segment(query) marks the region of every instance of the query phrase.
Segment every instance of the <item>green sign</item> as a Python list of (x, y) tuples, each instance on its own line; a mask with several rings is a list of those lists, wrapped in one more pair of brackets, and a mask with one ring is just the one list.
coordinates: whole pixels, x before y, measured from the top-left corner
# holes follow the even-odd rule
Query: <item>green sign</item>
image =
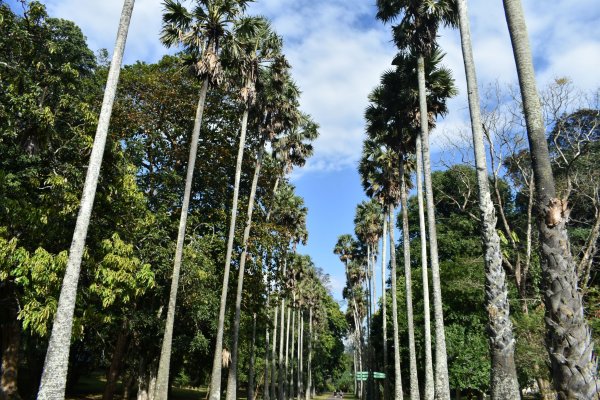
[(366, 371), (360, 371), (356, 372), (356, 380), (361, 381), (366, 381), (368, 377), (368, 372)]
[(381, 372), (374, 372), (373, 375), (375, 379), (385, 379), (385, 373)]

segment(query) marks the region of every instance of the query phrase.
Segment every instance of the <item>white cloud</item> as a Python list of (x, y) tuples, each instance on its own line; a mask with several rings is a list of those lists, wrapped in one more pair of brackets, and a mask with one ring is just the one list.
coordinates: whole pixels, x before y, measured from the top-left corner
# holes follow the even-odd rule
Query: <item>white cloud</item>
[[(361, 0), (330, 0), (326, 2), (313, 0), (259, 0), (249, 6), (248, 13), (265, 15), (272, 20), (276, 31), (284, 37), (286, 53), (293, 66), (293, 74), (303, 93), (301, 101), (303, 109), (311, 114), (321, 127), (321, 135), (315, 144), (315, 156), (309, 161), (302, 174), (312, 171), (331, 171), (354, 166), (360, 155), (364, 125), (362, 116), (367, 103), (367, 94), (378, 83), (380, 74), (389, 66), (395, 51), (391, 42), (390, 28), (375, 20), (375, 6)], [(570, 76), (577, 86), (590, 89), (600, 86), (600, 23), (600, 11), (596, 0), (557, 0), (550, 5), (534, 0), (525, 0), (524, 5), (540, 88), (556, 76)], [(517, 80), (510, 41), (501, 2), (471, 1), (470, 8), (474, 53), (480, 85), (485, 86), (497, 80), (511, 83)], [(65, 0), (46, 0), (51, 15), (74, 20), (82, 29), (92, 50), (113, 47), (122, 0), (91, 1)], [(167, 52), (158, 39), (161, 22), (162, 3), (156, 0), (136, 0), (125, 58), (127, 64), (139, 60), (154, 62)], [(444, 63), (454, 71), (460, 94), (449, 102), (450, 115), (438, 125), (440, 130), (450, 130), (463, 125), (468, 119), (462, 56), (457, 32), (443, 29), (440, 42), (447, 55)]]

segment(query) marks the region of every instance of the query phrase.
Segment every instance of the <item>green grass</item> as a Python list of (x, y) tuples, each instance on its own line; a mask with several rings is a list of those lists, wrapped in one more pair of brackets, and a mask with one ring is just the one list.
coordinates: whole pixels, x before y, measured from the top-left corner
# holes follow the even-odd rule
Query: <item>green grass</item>
[[(69, 393), (65, 400), (96, 400), (101, 399), (104, 389), (106, 381), (103, 374), (97, 373), (80, 378), (74, 389)], [(206, 396), (206, 388), (195, 389), (177, 388), (173, 388), (171, 399), (176, 400), (203, 400)], [(115, 399), (120, 399), (122, 394), (122, 385), (119, 381), (115, 394)], [(239, 397), (237, 398), (241, 400), (243, 398)]]

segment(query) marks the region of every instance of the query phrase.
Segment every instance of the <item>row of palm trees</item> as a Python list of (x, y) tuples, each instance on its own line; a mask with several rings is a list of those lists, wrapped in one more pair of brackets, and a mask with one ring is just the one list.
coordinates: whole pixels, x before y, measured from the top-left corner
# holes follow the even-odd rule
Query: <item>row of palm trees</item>
[[(359, 168), (365, 192), (374, 200), (359, 204), (355, 220), (357, 244), (347, 235), (341, 236), (335, 249), (346, 266), (348, 283), (346, 295), (354, 309), (361, 301), (362, 291), (356, 289), (356, 279), (349, 274), (348, 260), (359, 258), (361, 252), (349, 248), (366, 246), (366, 259), (360, 261), (364, 276), (359, 285), (366, 285), (367, 299), (373, 304), (370, 279), (377, 240), (389, 233), (394, 353), (395, 388), (392, 392), (384, 385), (384, 398), (403, 398), (398, 347), (395, 246), (394, 237), (394, 208), (400, 203), (402, 211), (402, 238), (404, 254), (411, 400), (420, 399), (416, 368), (410, 261), (410, 241), (406, 198), (411, 172), (416, 169), (417, 195), (419, 211), (424, 300), (425, 376), (424, 399), (450, 399), (450, 393), (445, 338), (431, 173), (429, 130), (435, 126), (435, 119), (447, 113), (446, 100), (456, 93), (450, 71), (440, 66), (443, 55), (435, 42), (440, 25), (459, 27), (467, 82), (479, 197), (479, 205), (485, 268), (486, 305), (491, 363), (490, 391), (493, 399), (520, 398), (514, 355), (515, 341), (511, 322), (505, 273), (502, 266), (502, 253), (496, 226), (496, 216), (490, 193), (477, 85), (466, 0), (450, 1), (378, 0), (378, 18), (385, 22), (400, 21), (392, 30), (399, 53), (393, 61), (394, 69), (383, 73), (380, 84), (369, 95), (370, 104), (365, 113), (367, 135)], [(550, 356), (554, 385), (559, 397), (587, 399), (598, 395), (598, 378), (594, 369), (590, 331), (583, 315), (583, 307), (570, 252), (566, 229), (567, 205), (556, 194), (523, 13), (520, 0), (504, 0), (504, 6), (519, 76), (537, 197), (538, 225), (542, 247), (541, 252), (548, 352)], [(371, 310), (368, 305), (366, 316), (354, 311), (355, 346), (360, 358), (365, 345), (361, 317), (367, 317), (367, 332)], [(427, 255), (431, 269), (435, 343), (435, 363), (432, 356)], [(385, 300), (382, 304), (384, 345), (384, 355), (386, 351)], [(383, 235), (376, 234), (383, 224)], [(385, 299), (385, 285), (381, 287)], [(357, 364), (364, 367), (364, 359)]]
[[(220, 399), (225, 314), (238, 206), (238, 200), (247, 129), (250, 120), (259, 128), (260, 142), (257, 154), (248, 205), (239, 266), (227, 391), (227, 399), (235, 399), (237, 394), (238, 341), (245, 265), (248, 249), (256, 191), (268, 141), (281, 170), (273, 186), (273, 204), (266, 215), (291, 228), (281, 259), (285, 276), (289, 244), (306, 240), (305, 216), (306, 210), (289, 185), (279, 183), (295, 166), (301, 166), (312, 153), (310, 142), (316, 138), (318, 127), (309, 116), (299, 111), (299, 90), (290, 77), (289, 66), (282, 52), (282, 39), (272, 30), (268, 21), (261, 17), (243, 16), (248, 0), (198, 0), (190, 10), (175, 0), (165, 0), (161, 40), (167, 47), (176, 47), (183, 51), (185, 59), (202, 83), (192, 131), (184, 194), (181, 209), (167, 313), (154, 395), (156, 399), (166, 399), (168, 394), (171, 346), (189, 203), (193, 192), (192, 184), (197, 150), (207, 94), (210, 88), (225, 83), (239, 88), (239, 100), (242, 110), (239, 144), (233, 187), (233, 194), (216, 339), (209, 398)], [(38, 399), (64, 398), (74, 308), (81, 260), (97, 182), (128, 29), (134, 1), (125, 0), (113, 60), (111, 65), (95, 142), (90, 162), (75, 233), (45, 362)], [(311, 335), (314, 310), (320, 299), (313, 294), (322, 292), (312, 288), (303, 296), (293, 293), (294, 316), (298, 315), (298, 326), (302, 326), (302, 308), (309, 311), (309, 339)], [(283, 336), (285, 297), (281, 295), (281, 320), (280, 331)], [(281, 382), (283, 340), (280, 339), (280, 394), (284, 386)], [(309, 348), (308, 377), (307, 387), (311, 387), (310, 378), (310, 352)], [(291, 306), (288, 312), (288, 325)]]

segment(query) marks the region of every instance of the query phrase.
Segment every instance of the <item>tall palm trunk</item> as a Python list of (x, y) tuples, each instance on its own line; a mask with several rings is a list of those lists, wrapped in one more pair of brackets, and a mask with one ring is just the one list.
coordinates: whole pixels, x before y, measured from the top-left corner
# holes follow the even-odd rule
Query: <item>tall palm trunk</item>
[(299, 333), (298, 356), (298, 365), (297, 388), (298, 386), (297, 395), (297, 400), (301, 400), (303, 389), (303, 383), (304, 379), (303, 372), (304, 374), (303, 362), (304, 340), (304, 317), (303, 312), (301, 309), (299, 312)]
[(410, 388), (410, 396), (411, 400), (420, 400), (418, 377), (417, 374), (417, 367), (415, 343), (414, 330), (413, 306), (412, 299), (412, 278), (411, 271), (410, 248), (407, 193), (407, 188), (404, 167), (404, 160), (401, 160), (400, 168), (401, 184), (401, 200), (403, 227), (402, 231), (403, 237), (404, 265), (406, 292), (407, 322), (408, 326), (409, 346)]
[(500, 241), (496, 228), (497, 219), (489, 188), (487, 164), (483, 139), (483, 134), (476, 74), (472, 51), (469, 22), (466, 0), (458, 0), (461, 41), (468, 91), (468, 98), (471, 118), (473, 141), (479, 193), (479, 204), (482, 228), (486, 282), (486, 308), (488, 316), (488, 330), (491, 358), (491, 399), (520, 399), (520, 392), (516, 372), (514, 353), (515, 342), (513, 334), (512, 323), (509, 316), (509, 304), (505, 273), (502, 264), (502, 254), (500, 246)]
[(288, 378), (289, 366), (289, 348), (290, 330), (291, 308), (287, 306), (287, 316), (286, 329), (285, 346), (284, 377), (283, 381), (284, 393), (284, 399), (287, 399), (289, 394)]
[(271, 370), (270, 395), (272, 399), (277, 399), (276, 384), (277, 379), (276, 376), (277, 365), (275, 357), (277, 345), (277, 336), (278, 316), (279, 306), (275, 303), (274, 312), (273, 341), (271, 351)]
[(205, 79), (201, 88), (195, 117), (190, 146), (186, 177), (184, 194), (180, 217), (170, 292), (165, 329), (163, 338), (158, 370), (156, 386), (156, 399), (161, 400), (166, 399), (168, 395), (168, 389), (171, 349), (175, 313), (180, 271), (182, 262), (183, 250), (189, 205), (195, 164), (202, 119), (209, 83), (208, 79)]
[[(270, 381), (270, 364), (271, 360), (270, 343), (269, 324), (266, 325), (265, 332), (265, 367), (263, 387), (263, 400), (270, 400), (270, 393), (269, 389)], [(268, 309), (270, 301), (270, 295), (268, 290), (267, 295), (267, 317), (268, 315)]]
[(520, 0), (503, 0), (504, 7), (515, 59), (521, 92), (535, 182), (537, 217), (541, 246), (542, 280), (546, 318), (546, 346), (550, 357), (554, 384), (559, 398), (591, 399), (599, 394), (600, 386), (593, 361), (593, 344), (590, 330), (584, 316), (581, 291), (579, 289), (575, 266), (571, 255), (566, 227), (568, 216), (567, 203), (557, 198), (544, 129), (542, 112), (536, 84), (526, 25)]
[(389, 223), (390, 253), (391, 275), (392, 308), (393, 337), (394, 343), (394, 367), (395, 379), (394, 400), (403, 400), (402, 381), (401, 375), (400, 356), (399, 329), (398, 324), (397, 288), (396, 254), (395, 248), (394, 227), (394, 206), (390, 204), (388, 212)]
[(248, 202), (247, 215), (247, 219), (243, 235), (242, 245), (243, 249), (240, 260), (236, 298), (234, 324), (233, 326), (232, 339), (231, 362), (229, 368), (226, 400), (234, 400), (237, 398), (237, 370), (238, 354), (239, 332), (241, 312), (241, 305), (245, 267), (248, 249), (248, 243), (252, 222), (252, 218), (258, 181), (260, 174), (264, 152), (264, 137), (261, 141), (258, 153)]
[[(285, 320), (285, 299), (282, 287), (281, 292), (281, 308), (280, 312), (281, 314), (280, 329), (279, 345), (278, 382), (278, 400), (284, 400), (284, 394), (285, 390), (284, 385), (284, 360), (285, 332), (284, 328)], [(287, 257), (285, 257), (284, 260), (283, 276), (285, 276), (287, 268)]]
[(425, 380), (424, 385), (424, 400), (433, 400), (435, 391), (433, 368), (432, 355), (430, 311), (429, 278), (427, 264), (427, 243), (425, 217), (423, 195), (422, 150), (421, 138), (417, 135), (416, 144), (416, 162), (417, 166), (416, 171), (418, 209), (419, 213), (419, 227), (421, 243), (421, 256), (422, 278), (423, 293), (424, 313), (424, 340), (425, 356), (424, 375)]
[(257, 314), (253, 312), (253, 320), (252, 337), (250, 351), (250, 358), (248, 374), (248, 378), (247, 397), (248, 400), (254, 400), (254, 378), (255, 356), (256, 330), (257, 320)]
[(311, 396), (312, 380), (312, 356), (313, 326), (312, 328), (313, 322), (313, 306), (310, 306), (309, 311), (309, 331), (308, 340), (307, 371), (307, 381), (305, 393), (305, 400), (310, 400)]
[(238, 204), (239, 187), (245, 142), (249, 110), (248, 105), (246, 105), (243, 115), (236, 165), (234, 188), (228, 239), (224, 272), (220, 305), (219, 318), (217, 328), (217, 333), (213, 363), (209, 400), (220, 400), (221, 384), (222, 360), (222, 352), (225, 314), (230, 268), (232, 255)]
[(125, 0), (122, 9), (114, 52), (109, 71), (97, 128), (88, 167), (75, 228), (69, 253), (69, 257), (62, 285), (46, 356), (37, 399), (57, 399), (64, 398), (66, 383), (74, 312), (82, 258), (100, 171), (114, 100), (116, 93), (125, 45), (131, 17), (134, 5), (134, 0)]
[[(386, 273), (387, 229), (387, 206), (385, 206), (383, 210), (383, 222), (382, 243), (381, 266), (382, 303), (383, 347), (383, 372), (387, 373), (388, 360), (387, 347), (387, 328), (386, 291), (385, 287), (386, 283)], [(384, 388), (383, 399), (387, 400), (389, 393), (389, 379), (385, 378), (384, 381)]]
[(421, 54), (418, 58), (417, 70), (419, 93), (419, 102), (423, 163), (427, 212), (430, 254), (432, 275), (435, 331), (435, 398), (439, 400), (449, 400), (450, 396), (445, 335), (439, 266), (435, 212), (435, 206), (431, 178), (431, 168), (428, 127), (428, 115), (426, 98), (425, 77), (424, 59)]
[[(294, 364), (295, 339), (295, 333), (296, 313), (292, 308), (292, 313), (291, 336), (291, 346), (290, 359), (290, 365), (289, 376), (286, 372), (286, 376), (288, 380), (288, 386), (287, 399), (290, 399), (294, 397)], [(286, 367), (288, 362), (286, 358)], [(294, 303), (295, 301), (295, 294), (294, 296)]]

